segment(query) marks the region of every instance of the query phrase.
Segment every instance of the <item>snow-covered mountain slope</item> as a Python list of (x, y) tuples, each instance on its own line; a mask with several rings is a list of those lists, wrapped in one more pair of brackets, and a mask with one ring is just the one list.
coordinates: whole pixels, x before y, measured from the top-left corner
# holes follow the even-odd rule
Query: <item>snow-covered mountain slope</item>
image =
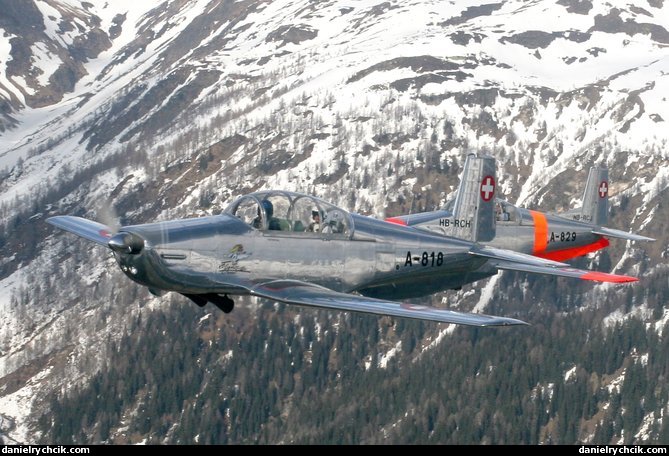
[[(667, 193), (669, 118), (669, 4), (654, 0), (635, 5), (623, 1), (552, 0), (489, 2), (483, 1), (277, 0), (129, 2), (42, 0), (19, 2), (0, 0), (0, 209), (3, 225), (0, 235), (0, 374), (4, 383), (0, 405), (6, 436), (27, 442), (30, 426), (45, 407), (44, 393), (82, 383), (104, 364), (105, 347), (120, 336), (123, 326), (145, 310), (136, 308), (137, 301), (159, 308), (162, 302), (136, 289), (115, 272), (111, 259), (97, 248), (54, 233), (43, 224), (44, 216), (65, 213), (105, 218), (112, 208), (127, 223), (216, 212), (233, 197), (253, 189), (273, 187), (310, 192), (347, 208), (376, 216), (428, 209), (441, 205), (454, 188), (465, 153), (484, 149), (498, 158), (500, 178), (507, 199), (550, 211), (577, 204), (588, 167), (598, 161), (610, 167), (614, 227), (639, 231), (660, 240), (649, 246), (614, 244), (610, 250), (613, 269), (651, 279), (664, 276), (668, 239), (660, 227), (668, 218), (662, 202)], [(493, 296), (497, 281), (491, 281), (481, 297), (457, 294), (448, 301), (483, 310)], [(608, 296), (616, 291), (603, 286), (579, 292), (584, 296)], [(666, 309), (660, 318), (635, 313), (660, 328), (667, 319)], [(630, 309), (611, 309), (611, 318), (629, 318)]]

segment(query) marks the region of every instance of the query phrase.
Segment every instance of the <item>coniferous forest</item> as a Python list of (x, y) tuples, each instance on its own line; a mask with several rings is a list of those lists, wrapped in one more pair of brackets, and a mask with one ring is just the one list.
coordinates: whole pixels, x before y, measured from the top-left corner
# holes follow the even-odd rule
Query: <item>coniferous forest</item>
[[(457, 328), (434, 348), (425, 348), (441, 326), (433, 324), (353, 314), (347, 315), (265, 304), (237, 310), (233, 318), (215, 312), (208, 314), (181, 300), (172, 303), (167, 311), (152, 313), (147, 321), (138, 318), (115, 346), (107, 366), (85, 387), (51, 399), (51, 411), (41, 418), (45, 442), (82, 443), (108, 441), (119, 443), (323, 443), (332, 444), (365, 443), (533, 444), (540, 443), (571, 444), (585, 441), (597, 444), (638, 442), (644, 418), (658, 412), (669, 399), (667, 341), (635, 318), (593, 331), (594, 312), (584, 309), (582, 313), (564, 317), (528, 307), (525, 317), (534, 323), (529, 327), (489, 329)], [(374, 351), (382, 339), (401, 348), (384, 366), (378, 362), (384, 354)], [(665, 443), (669, 438), (669, 423), (646, 431), (654, 437), (644, 443)], [(535, 286), (549, 295), (559, 288), (560, 279), (547, 288), (537, 278)], [(247, 317), (257, 311), (257, 320)]]

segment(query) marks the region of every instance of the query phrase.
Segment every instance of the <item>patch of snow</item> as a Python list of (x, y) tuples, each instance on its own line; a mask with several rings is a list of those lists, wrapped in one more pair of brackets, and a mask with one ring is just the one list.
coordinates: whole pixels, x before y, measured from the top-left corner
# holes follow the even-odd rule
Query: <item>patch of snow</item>
[(25, 386), (10, 394), (0, 397), (0, 414), (5, 419), (11, 420), (15, 426), (11, 433), (11, 438), (16, 441), (22, 444), (37, 444), (36, 437), (27, 426), (29, 422), (28, 417), (31, 411), (33, 401), (39, 387), (39, 382), (49, 374), (51, 368), (50, 366), (35, 375), (27, 382)]
[(501, 276), (502, 275), (498, 274), (489, 279), (487, 283), (481, 289), (481, 295), (478, 302), (475, 306), (473, 310), (474, 313), (482, 313), (494, 297), (494, 291)]
[(612, 394), (612, 393), (619, 394), (621, 389), (621, 387), (625, 378), (625, 374), (626, 370), (624, 368), (620, 375), (611, 381), (606, 387), (609, 393)]
[(654, 323), (654, 328), (660, 337), (661, 336), (663, 335), (663, 331), (666, 326), (669, 322), (669, 309), (665, 307), (663, 310), (663, 314), (661, 319)]
[(570, 380), (571, 378), (575, 378), (576, 376), (576, 366), (573, 366), (572, 368), (565, 372), (564, 377), (564, 381), (566, 382)]
[(54, 72), (58, 69), (62, 62), (58, 56), (51, 53), (44, 43), (40, 42), (36, 42), (31, 47), (33, 57), (32, 59), (33, 65), (41, 70), (41, 74), (37, 78), (38, 83), (43, 87), (47, 87), (49, 84), (49, 79)]
[(646, 321), (652, 317), (653, 311), (646, 306), (645, 302), (641, 305), (635, 306), (629, 312), (625, 313), (620, 309), (617, 309), (605, 317), (602, 322), (604, 328), (609, 328), (619, 323), (622, 323), (626, 320), (632, 318), (637, 318), (643, 321)]
[(7, 64), (12, 60), (12, 56), (10, 55), (11, 49), (10, 41), (17, 35), (13, 35), (0, 28), (0, 35), (2, 35), (2, 39), (0, 39), (0, 95), (7, 94), (3, 95), (8, 99), (15, 97), (22, 102), (24, 101), (23, 95), (18, 89), (13, 81), (7, 78)]
[(638, 360), (643, 367), (647, 366), (649, 357), (649, 353), (645, 353), (645, 354), (639, 356)]
[(654, 412), (650, 412), (645, 415), (639, 429), (635, 435), (635, 441), (640, 442), (647, 442), (650, 438), (650, 433), (654, 424), (657, 422)]
[(454, 331), (457, 325), (448, 325), (444, 329), (439, 331), (437, 337), (421, 350), (421, 355), (426, 352), (438, 346), (447, 335), (451, 335)]
[(402, 342), (398, 341), (394, 347), (389, 350), (384, 354), (379, 356), (377, 363), (378, 368), (386, 369), (388, 363), (397, 353), (401, 348)]

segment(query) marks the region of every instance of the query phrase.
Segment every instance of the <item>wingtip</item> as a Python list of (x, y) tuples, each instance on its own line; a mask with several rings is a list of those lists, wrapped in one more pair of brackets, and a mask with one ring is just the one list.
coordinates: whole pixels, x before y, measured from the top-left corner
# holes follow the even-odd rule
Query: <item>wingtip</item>
[[(489, 316), (485, 316), (490, 318), (490, 320), (480, 325), (485, 327), (494, 326), (529, 326), (530, 324), (524, 321), (513, 318), (507, 317)], [(478, 313), (474, 315), (479, 315)]]
[(524, 321), (510, 318), (508, 318), (507, 321), (501, 323), (502, 326), (530, 326), (530, 324)]
[(601, 282), (618, 283), (630, 283), (639, 281), (639, 278), (629, 276), (604, 273), (603, 272), (591, 271), (580, 277), (584, 280), (589, 280)]
[(64, 216), (51, 216), (49, 217), (48, 217), (44, 220), (45, 222), (54, 226), (56, 226), (57, 221), (64, 218)]

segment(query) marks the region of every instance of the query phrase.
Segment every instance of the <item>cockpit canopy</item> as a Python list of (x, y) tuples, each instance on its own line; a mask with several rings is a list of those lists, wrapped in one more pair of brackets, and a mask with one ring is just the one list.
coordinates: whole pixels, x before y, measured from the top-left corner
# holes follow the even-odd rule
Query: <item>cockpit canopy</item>
[(520, 218), (518, 214), (517, 207), (510, 203), (506, 201), (496, 198), (495, 201), (495, 214), (497, 222), (512, 222), (515, 224), (520, 224)]
[(353, 226), (350, 214), (344, 210), (313, 196), (294, 192), (275, 190), (269, 190), (252, 193), (241, 197), (229, 205), (224, 212), (237, 217), (253, 228), (263, 231), (273, 230), (285, 232), (302, 233), (308, 236), (312, 233), (346, 237), (352, 236)]
[[(512, 222), (515, 224), (520, 224), (520, 217), (516, 206), (504, 200), (495, 197), (495, 215), (497, 222)], [(443, 210), (453, 213), (455, 203), (455, 199), (451, 199), (444, 206)]]

